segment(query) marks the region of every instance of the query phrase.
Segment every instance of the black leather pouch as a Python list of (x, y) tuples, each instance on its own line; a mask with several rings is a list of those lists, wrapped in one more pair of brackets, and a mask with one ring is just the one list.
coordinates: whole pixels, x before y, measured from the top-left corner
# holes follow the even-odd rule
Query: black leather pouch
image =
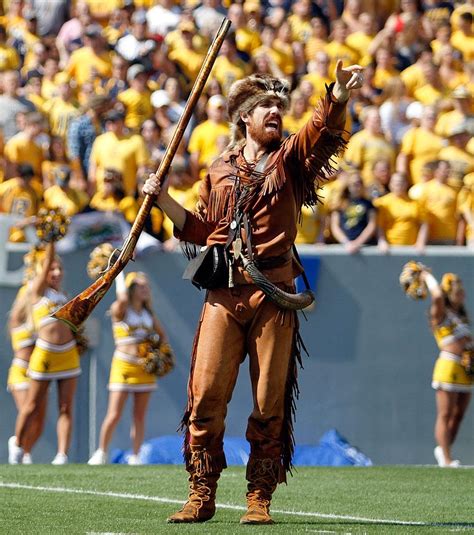
[(213, 289), (223, 287), (227, 287), (228, 279), (228, 265), (227, 254), (223, 244), (215, 244), (214, 245), (203, 247), (198, 255), (190, 261), (183, 275), (183, 279), (191, 280), (194, 285), (200, 289)]

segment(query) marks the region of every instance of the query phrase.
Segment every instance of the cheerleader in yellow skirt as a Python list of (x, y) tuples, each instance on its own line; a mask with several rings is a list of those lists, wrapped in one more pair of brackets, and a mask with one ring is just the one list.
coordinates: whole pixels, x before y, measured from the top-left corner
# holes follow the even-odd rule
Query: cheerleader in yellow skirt
[(132, 272), (125, 277), (121, 273), (116, 280), (117, 299), (111, 306), (112, 327), (116, 348), (113, 356), (108, 387), (109, 393), (108, 409), (100, 431), (99, 447), (88, 461), (89, 465), (98, 465), (107, 463), (107, 451), (114, 431), (121, 417), (128, 395), (133, 394), (133, 412), (131, 434), (133, 454), (129, 459), (128, 464), (141, 464), (138, 454), (144, 437), (145, 416), (151, 393), (156, 389), (156, 376), (145, 371), (142, 366), (142, 361), (149, 337), (157, 334), (162, 342), (166, 342), (167, 337), (163, 328), (152, 310), (150, 286), (146, 274), (141, 272)]
[(432, 387), (436, 390), (436, 396), (437, 414), (435, 426), (435, 438), (438, 445), (434, 450), (434, 454), (439, 466), (459, 466), (460, 462), (452, 458), (451, 449), (456, 437), (470, 400), (473, 383), (473, 376), (468, 374), (462, 363), (463, 356), (469, 358), (473, 349), (473, 342), (464, 303), (465, 299), (465, 294), (461, 279), (453, 273), (446, 273), (439, 284), (429, 270), (423, 267), (420, 279), (425, 282), (431, 296), (430, 319), (432, 330), (440, 351), (433, 373)]
[[(27, 375), (27, 370), (31, 354), (35, 346), (36, 334), (33, 327), (29, 312), (29, 300), (28, 283), (26, 280), (24, 285), (19, 289), (11, 310), (8, 325), (14, 357), (9, 370), (7, 382), (7, 390), (12, 394), (18, 413), (26, 402), (30, 381)], [(44, 403), (34, 424), (30, 443), (25, 444), (23, 457), (21, 461), (24, 464), (32, 464), (31, 451), (32, 447), (41, 433), (43, 427), (46, 405)]]
[(16, 436), (9, 439), (9, 458), (13, 460), (22, 457), (26, 445), (31, 439), (32, 430), (43, 405), (47, 400), (49, 384), (52, 380), (57, 380), (59, 413), (57, 424), (58, 452), (51, 464), (66, 464), (68, 460), (67, 454), (71, 441), (73, 400), (77, 384), (77, 379), (81, 372), (79, 354), (74, 336), (70, 328), (64, 323), (50, 316), (55, 310), (67, 302), (67, 297), (60, 291), (63, 277), (63, 269), (61, 261), (55, 254), (55, 245), (52, 241), (46, 245), (43, 255), (37, 255), (36, 274), (31, 283), (32, 318), (37, 334), (36, 344), (29, 361), (28, 374), (30, 381), (27, 400), (17, 419), (16, 428)]

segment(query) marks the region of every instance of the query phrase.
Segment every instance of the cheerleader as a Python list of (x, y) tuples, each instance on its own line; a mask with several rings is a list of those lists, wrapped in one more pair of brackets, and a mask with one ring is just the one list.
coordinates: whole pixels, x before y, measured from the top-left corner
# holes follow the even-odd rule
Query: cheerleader
[(68, 325), (50, 316), (68, 300), (61, 290), (63, 276), (63, 267), (60, 259), (55, 254), (55, 242), (50, 240), (42, 253), (37, 255), (36, 272), (30, 287), (33, 325), (37, 333), (36, 345), (31, 355), (27, 372), (30, 382), (27, 398), (19, 413), (16, 424), (16, 436), (9, 439), (9, 459), (14, 462), (20, 462), (26, 447), (31, 442), (35, 423), (40, 417), (47, 400), (50, 381), (57, 380), (59, 413), (57, 423), (58, 452), (51, 464), (60, 465), (68, 463), (67, 454), (71, 441), (73, 400), (77, 384), (77, 379), (81, 372), (79, 354), (74, 335)]
[(456, 437), (470, 400), (473, 381), (474, 368), (472, 364), (473, 352), (473, 343), (470, 331), (468, 318), (465, 308), (465, 292), (460, 278), (452, 273), (445, 273), (440, 285), (429, 270), (423, 266), (421, 276), (431, 296), (431, 306), (429, 312), (431, 327), (440, 352), (434, 368), (432, 386), (436, 391), (437, 416), (435, 426), (435, 438), (438, 445), (434, 450), (434, 454), (439, 466), (447, 466), (456, 467), (460, 465), (459, 460), (453, 460), (451, 449)]
[(161, 343), (167, 343), (167, 337), (163, 328), (152, 310), (150, 286), (146, 274), (142, 272), (133, 272), (124, 277), (122, 273), (116, 279), (117, 300), (111, 306), (112, 329), (116, 348), (113, 356), (108, 387), (109, 393), (108, 409), (100, 431), (99, 447), (88, 461), (90, 465), (106, 464), (108, 448), (113, 434), (122, 414), (129, 393), (133, 395), (133, 411), (131, 433), (133, 453), (128, 460), (128, 464), (141, 464), (138, 454), (144, 437), (145, 416), (151, 393), (156, 389), (156, 375), (145, 371), (143, 364), (149, 345), (150, 337), (158, 335)]
[[(36, 336), (28, 311), (29, 307), (28, 300), (29, 302), (28, 282), (26, 281), (18, 292), (10, 312), (8, 327), (14, 356), (9, 370), (7, 382), (7, 390), (12, 394), (18, 413), (26, 402), (30, 381), (27, 375), (28, 364), (35, 345)], [(43, 404), (37, 418), (34, 423), (31, 435), (31, 443), (25, 444), (23, 457), (20, 462), (24, 464), (32, 464), (31, 451), (32, 447), (41, 433), (43, 427), (45, 414), (46, 404)], [(8, 459), (13, 464), (17, 464), (18, 459)]]

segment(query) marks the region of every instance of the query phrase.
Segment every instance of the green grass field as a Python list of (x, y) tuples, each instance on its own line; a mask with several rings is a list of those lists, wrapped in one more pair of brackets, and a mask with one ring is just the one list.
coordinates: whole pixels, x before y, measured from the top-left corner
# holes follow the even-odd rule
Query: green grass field
[(289, 535), (297, 533), (352, 534), (444, 533), (459, 532), (474, 533), (474, 510), (472, 496), (474, 485), (474, 469), (440, 469), (432, 467), (314, 468), (299, 468), (287, 486), (281, 484), (275, 493), (272, 509), (276, 524), (272, 526), (240, 526), (238, 522), (243, 512), (245, 490), (244, 467), (231, 467), (224, 472), (219, 484), (217, 513), (213, 519), (205, 524), (187, 525), (166, 525), (166, 517), (179, 507), (187, 493), (186, 474), (181, 466), (104, 466), (92, 467), (85, 465), (50, 466), (43, 465), (22, 466), (0, 465), (0, 534), (11, 534), (206, 534), (279, 533)]

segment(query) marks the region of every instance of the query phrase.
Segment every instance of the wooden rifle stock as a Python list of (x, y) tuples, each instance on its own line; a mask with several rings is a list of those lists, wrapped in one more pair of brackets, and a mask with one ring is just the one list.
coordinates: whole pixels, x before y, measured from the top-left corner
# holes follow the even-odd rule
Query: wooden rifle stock
[[(106, 293), (119, 273), (123, 270), (131, 258), (147, 217), (155, 201), (155, 196), (146, 195), (128, 236), (121, 249), (118, 258), (108, 270), (94, 283), (55, 312), (52, 316), (63, 321), (75, 332), (88, 317)], [(208, 51), (192, 89), (182, 114), (156, 174), (160, 184), (164, 181), (195, 107), (200, 97), (231, 23), (225, 17)]]

